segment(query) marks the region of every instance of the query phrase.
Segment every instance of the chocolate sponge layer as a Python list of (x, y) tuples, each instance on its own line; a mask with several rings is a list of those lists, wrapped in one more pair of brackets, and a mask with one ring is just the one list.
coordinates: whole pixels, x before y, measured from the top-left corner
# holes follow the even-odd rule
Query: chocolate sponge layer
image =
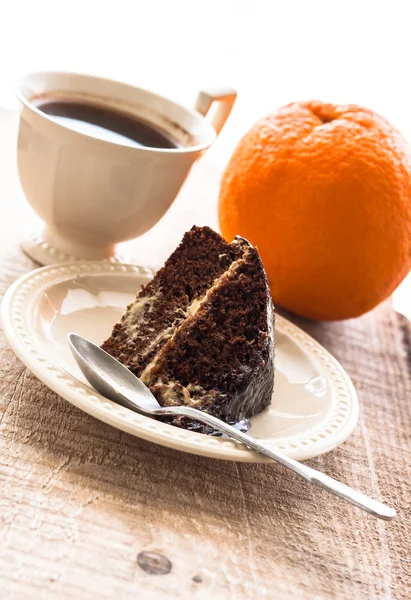
[[(208, 412), (230, 422), (236, 422), (259, 412), (271, 403), (274, 379), (274, 317), (268, 281), (257, 250), (243, 238), (237, 238), (230, 244), (208, 227), (193, 227), (154, 278), (137, 296), (102, 347), (126, 366), (147, 384), (161, 405), (187, 404)], [(174, 419), (172, 423), (203, 431), (204, 426), (182, 419)]]

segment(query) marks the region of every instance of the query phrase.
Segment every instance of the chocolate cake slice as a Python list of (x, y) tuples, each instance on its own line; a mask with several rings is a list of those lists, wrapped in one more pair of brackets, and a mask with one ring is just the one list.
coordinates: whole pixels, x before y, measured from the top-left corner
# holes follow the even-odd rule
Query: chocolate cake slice
[[(191, 405), (230, 422), (237, 422), (258, 413), (271, 403), (274, 379), (274, 317), (268, 281), (257, 250), (247, 241), (238, 237), (230, 244), (208, 227), (193, 227), (149, 284), (142, 289), (102, 347), (126, 366), (149, 387), (161, 405)], [(205, 426), (182, 419), (174, 419), (172, 423), (203, 431)]]

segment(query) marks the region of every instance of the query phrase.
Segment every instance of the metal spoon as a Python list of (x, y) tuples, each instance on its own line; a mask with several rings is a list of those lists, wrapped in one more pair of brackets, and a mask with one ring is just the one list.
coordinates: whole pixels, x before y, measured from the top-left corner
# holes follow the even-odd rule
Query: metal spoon
[(343, 499), (377, 517), (386, 520), (392, 519), (396, 514), (395, 510), (347, 486), (316, 470), (275, 451), (248, 435), (215, 417), (191, 407), (183, 406), (161, 407), (154, 396), (146, 386), (124, 366), (103, 350), (86, 339), (71, 332), (68, 336), (70, 347), (76, 361), (89, 383), (102, 395), (134, 411), (151, 417), (176, 415), (188, 417), (206, 424), (240, 442), (252, 449), (274, 460), (287, 467), (311, 483)]

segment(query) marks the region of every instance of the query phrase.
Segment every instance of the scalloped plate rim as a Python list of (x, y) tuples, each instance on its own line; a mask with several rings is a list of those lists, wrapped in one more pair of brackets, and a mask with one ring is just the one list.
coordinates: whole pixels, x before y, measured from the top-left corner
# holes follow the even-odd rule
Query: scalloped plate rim
[[(93, 275), (135, 273), (149, 277), (154, 273), (154, 269), (128, 264), (88, 261), (46, 266), (24, 274), (8, 288), (1, 305), (1, 319), (4, 333), (13, 351), (32, 373), (51, 389), (78, 408), (106, 423), (140, 438), (171, 448), (208, 457), (243, 462), (273, 462), (233, 441), (182, 430), (171, 425), (155, 421), (119, 406), (89, 388), (57, 364), (52, 363), (40, 352), (32, 338), (34, 328), (33, 321), (33, 309), (36, 299), (51, 285), (83, 275)], [(309, 347), (316, 356), (310, 356), (311, 360), (317, 361), (321, 358), (323, 368), (329, 368), (330, 373), (328, 379), (337, 398), (337, 404), (329, 423), (319, 429), (322, 435), (316, 434), (311, 435), (312, 440), (304, 440), (304, 436), (290, 437), (290, 441), (283, 440), (267, 442), (279, 451), (298, 460), (313, 458), (330, 451), (345, 441), (352, 432), (357, 422), (359, 410), (357, 395), (354, 386), (345, 371), (335, 358), (313, 338), (285, 318), (276, 315), (276, 328), (288, 335), (307, 355)]]

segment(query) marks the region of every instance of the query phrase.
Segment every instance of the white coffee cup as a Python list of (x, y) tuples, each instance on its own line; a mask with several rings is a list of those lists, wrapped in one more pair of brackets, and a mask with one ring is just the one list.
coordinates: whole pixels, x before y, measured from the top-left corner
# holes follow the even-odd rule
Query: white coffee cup
[[(155, 225), (173, 202), (192, 165), (213, 142), (228, 117), (237, 95), (231, 88), (200, 92), (194, 111), (182, 106), (167, 98), (143, 89), (106, 79), (86, 75), (58, 72), (45, 72), (27, 75), (19, 83), (17, 95), (22, 105), (18, 139), (18, 170), (23, 190), (30, 204), (45, 223), (45, 230), (22, 243), (23, 249), (40, 264), (52, 264), (67, 260), (108, 259), (114, 255), (115, 244), (141, 235)], [(35, 106), (33, 99), (48, 95), (54, 99), (65, 99), (91, 103), (143, 119), (162, 129), (181, 145), (177, 148), (169, 149), (131, 146), (92, 137), (61, 124)], [(219, 102), (211, 120), (205, 118), (213, 102)]]

